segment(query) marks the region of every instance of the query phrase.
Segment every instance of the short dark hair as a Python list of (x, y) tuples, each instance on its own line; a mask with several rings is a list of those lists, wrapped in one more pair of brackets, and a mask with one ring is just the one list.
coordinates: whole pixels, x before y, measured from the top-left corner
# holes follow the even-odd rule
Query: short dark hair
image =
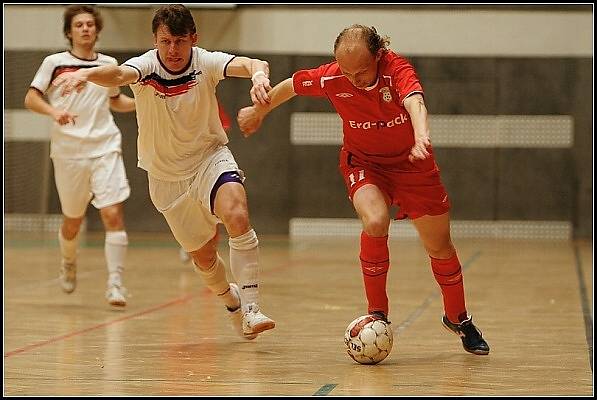
[(100, 13), (95, 7), (88, 5), (71, 5), (66, 8), (63, 15), (63, 32), (65, 36), (69, 41), (72, 47), (72, 39), (67, 35), (71, 33), (71, 27), (73, 18), (79, 14), (88, 13), (93, 15), (95, 23), (96, 29), (96, 33), (99, 34), (103, 27), (103, 21), (102, 17)]
[(334, 47), (334, 53), (336, 52), (341, 42), (346, 38), (359, 39), (363, 39), (367, 45), (368, 49), (372, 55), (376, 55), (380, 49), (386, 49), (390, 42), (389, 37), (385, 36), (381, 37), (373, 26), (369, 27), (358, 24), (353, 24), (342, 31), (335, 40)]
[(160, 7), (155, 13), (152, 22), (152, 31), (155, 36), (160, 25), (165, 25), (173, 36), (184, 36), (188, 34), (196, 34), (196, 26), (192, 15), (189, 9), (183, 5), (179, 4), (175, 5), (168, 5)]

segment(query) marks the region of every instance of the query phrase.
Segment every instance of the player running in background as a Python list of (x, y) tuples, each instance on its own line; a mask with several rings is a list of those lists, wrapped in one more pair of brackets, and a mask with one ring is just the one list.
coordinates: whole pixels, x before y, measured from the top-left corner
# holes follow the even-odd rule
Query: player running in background
[(360, 259), (369, 313), (378, 315), (387, 321), (389, 309), (386, 291), (386, 279), (389, 266), (388, 236), (390, 223), (390, 206), (397, 205), (400, 211), (396, 219), (410, 218), (415, 226), (430, 258), (431, 269), (443, 295), (444, 313), (442, 320), (444, 326), (461, 337), (464, 349), (469, 352), (483, 355), (489, 353), (489, 347), (467, 312), (461, 266), (450, 237), (449, 198), (441, 181), (439, 170), (434, 158), (429, 137), (429, 127), (422, 86), (411, 64), (404, 58), (387, 48), (390, 40), (379, 36), (374, 28), (355, 24), (343, 30), (336, 39), (334, 46), (335, 61), (317, 68), (298, 71), (269, 91), (271, 102), (265, 105), (257, 104), (240, 110), (238, 116), (239, 128), (248, 136), (258, 129), (266, 115), (273, 109), (296, 95), (322, 97), (327, 97), (343, 121), (343, 146), (340, 152), (339, 167), (345, 182), (349, 197), (363, 225), (360, 242)]
[(128, 244), (128, 238), (124, 223), (123, 201), (129, 197), (130, 191), (122, 157), (121, 134), (110, 111), (130, 112), (135, 110), (135, 101), (128, 96), (121, 94), (117, 85), (109, 88), (91, 84), (65, 97), (51, 83), (64, 73), (104, 65), (117, 65), (116, 59), (95, 51), (95, 45), (103, 26), (101, 14), (93, 6), (73, 5), (64, 10), (63, 33), (72, 46), (70, 50), (50, 55), (45, 58), (35, 76), (25, 97), (25, 107), (33, 111), (51, 117), (55, 122), (52, 128), (50, 156), (53, 160), (55, 180), (63, 215), (63, 220), (58, 235), (61, 253), (60, 283), (64, 292), (71, 293), (76, 287), (77, 253), (80, 227), (90, 201), (98, 209), (106, 232), (104, 250), (109, 275), (106, 296), (109, 303), (114, 306), (126, 306), (126, 300), (122, 277)]

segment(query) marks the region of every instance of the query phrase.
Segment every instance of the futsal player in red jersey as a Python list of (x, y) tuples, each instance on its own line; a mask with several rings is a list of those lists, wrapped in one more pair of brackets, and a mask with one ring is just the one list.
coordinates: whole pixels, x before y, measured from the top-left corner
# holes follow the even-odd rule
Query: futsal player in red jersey
[(451, 240), (449, 218), (450, 201), (440, 178), (439, 169), (434, 158), (429, 136), (429, 127), (422, 86), (413, 67), (406, 59), (387, 48), (389, 41), (387, 37), (380, 37), (375, 28), (358, 25), (352, 25), (341, 32), (335, 41), (334, 50), (336, 61), (313, 69), (300, 70), (274, 87), (269, 93), (271, 101), (268, 105), (255, 105), (241, 109), (237, 117), (240, 128), (247, 137), (257, 131), (266, 115), (273, 109), (296, 95), (320, 97), (327, 97), (343, 121), (343, 144), (340, 154), (339, 168), (343, 176), (352, 203), (363, 224), (360, 246), (360, 257), (369, 314), (376, 314), (387, 321), (389, 308), (386, 290), (386, 279), (389, 266), (388, 234), (390, 223), (390, 206), (399, 205), (398, 219), (411, 218), (429, 255), (433, 274), (441, 289), (444, 307), (443, 326), (461, 337), (464, 349), (470, 353), (484, 355), (489, 353), (489, 346), (473, 323), (466, 309), (461, 265)]

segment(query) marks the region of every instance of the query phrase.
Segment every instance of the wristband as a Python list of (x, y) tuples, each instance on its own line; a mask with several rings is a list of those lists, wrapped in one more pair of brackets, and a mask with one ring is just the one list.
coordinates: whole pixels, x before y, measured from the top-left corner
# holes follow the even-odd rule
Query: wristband
[(252, 77), (251, 79), (252, 81), (254, 80), (256, 76), (261, 75), (262, 75), (267, 78), (265, 72), (260, 70), (260, 71), (255, 72)]

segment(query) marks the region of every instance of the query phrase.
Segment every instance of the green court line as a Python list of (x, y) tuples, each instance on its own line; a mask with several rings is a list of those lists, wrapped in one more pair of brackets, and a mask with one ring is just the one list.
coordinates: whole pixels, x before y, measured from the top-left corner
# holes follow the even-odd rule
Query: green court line
[(319, 390), (312, 395), (315, 396), (325, 396), (329, 394), (337, 385), (338, 384), (324, 384)]

